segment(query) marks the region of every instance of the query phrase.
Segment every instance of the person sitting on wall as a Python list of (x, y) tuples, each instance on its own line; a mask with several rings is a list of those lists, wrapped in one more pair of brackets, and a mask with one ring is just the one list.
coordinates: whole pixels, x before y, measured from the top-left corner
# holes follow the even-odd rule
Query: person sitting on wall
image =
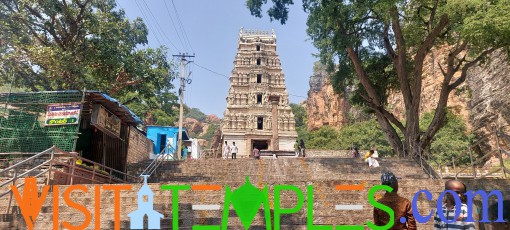
[(369, 167), (379, 167), (379, 163), (378, 162), (375, 158), (374, 156), (373, 158), (374, 150), (372, 149), (366, 153), (364, 159), (365, 162), (367, 162)]
[(360, 156), (357, 146), (354, 146), (353, 151), (353, 158), (359, 158)]

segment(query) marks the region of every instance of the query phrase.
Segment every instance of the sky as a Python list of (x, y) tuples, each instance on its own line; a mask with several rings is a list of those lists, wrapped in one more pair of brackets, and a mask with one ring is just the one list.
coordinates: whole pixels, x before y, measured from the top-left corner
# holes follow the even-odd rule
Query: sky
[[(164, 44), (169, 50), (169, 58), (180, 53), (194, 54), (193, 62), (186, 65), (186, 74), (191, 80), (191, 84), (186, 84), (184, 103), (190, 107), (199, 109), (206, 114), (214, 114), (221, 118), (226, 107), (226, 98), (230, 84), (228, 78), (234, 67), (233, 63), (237, 50), (238, 35), (241, 27), (246, 29), (275, 30), (277, 41), (277, 49), (286, 79), (287, 89), (291, 103), (301, 103), (306, 98), (309, 87), (309, 78), (312, 74), (313, 64), (317, 59), (313, 56), (317, 51), (306, 33), (306, 27), (307, 14), (302, 10), (301, 1), (297, 0), (290, 10), (288, 21), (283, 25), (276, 21), (271, 22), (266, 12), (261, 19), (252, 16), (245, 5), (245, 0), (117, 0), (118, 6), (123, 9), (129, 19), (142, 18), (149, 30), (147, 47), (156, 48)], [(180, 81), (176, 79), (173, 83), (177, 89)], [(180, 71), (180, 59), (173, 59), (179, 63), (178, 71)]]

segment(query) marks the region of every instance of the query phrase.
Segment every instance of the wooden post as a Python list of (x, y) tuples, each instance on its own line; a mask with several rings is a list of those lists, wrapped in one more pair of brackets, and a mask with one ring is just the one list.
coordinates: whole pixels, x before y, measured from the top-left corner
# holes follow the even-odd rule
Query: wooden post
[(471, 146), (468, 147), (468, 148), (471, 164), (474, 178), (478, 177), (477, 176), (475, 166), (473, 163), (472, 153), (471, 148)]
[(455, 159), (453, 156), (452, 159), (453, 168), (455, 176), (455, 180), (457, 180), (457, 175), (455, 163)]
[[(8, 207), (6, 211), (6, 214), (8, 214), (10, 209), (11, 209), (11, 207), (13, 195), (12, 189), (11, 188), (9, 202)], [(17, 172), (17, 168), (18, 167), (14, 168), (14, 175), (12, 183), (12, 186), (16, 186)]]
[(73, 185), (74, 179), (74, 173), (76, 165), (76, 156), (73, 154), (72, 162), (71, 167), (70, 185)]
[(85, 87), (83, 90), (82, 98), (80, 104), (80, 111), (78, 115), (78, 124), (77, 126), (75, 135), (76, 135), (75, 139), (73, 143), (73, 146), (72, 151), (76, 152), (77, 140), (78, 142), (79, 136), (79, 132), (81, 124), (83, 109), (85, 103), (86, 89)]
[(497, 129), (495, 127), (496, 140), (498, 151), (498, 156), (500, 161), (500, 165), (503, 175), (505, 179), (507, 178), (505, 169), (504, 164), (504, 162), (502, 156), (502, 151), (500, 147), (499, 138), (499, 134)]
[(54, 156), (54, 150), (55, 146), (53, 146), (51, 151), (50, 162), (49, 161), (48, 175), (46, 183), (46, 185), (49, 185), (49, 182), (51, 178), (51, 173), (53, 164)]

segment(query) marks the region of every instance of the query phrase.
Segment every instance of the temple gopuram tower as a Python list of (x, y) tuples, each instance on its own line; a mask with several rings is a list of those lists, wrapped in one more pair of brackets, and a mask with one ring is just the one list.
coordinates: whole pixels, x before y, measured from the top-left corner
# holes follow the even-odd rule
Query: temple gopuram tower
[(280, 60), (276, 51), (276, 36), (274, 31), (267, 31), (245, 30), (241, 28), (238, 41), (238, 51), (234, 61), (234, 68), (230, 77), (230, 86), (227, 98), (227, 104), (221, 129), (222, 133), (222, 145), (226, 140), (230, 146), (234, 141), (239, 150), (237, 157), (250, 157), (254, 146), (260, 149), (279, 150), (288, 150), (293, 151), (297, 135), (294, 116), (289, 105), (288, 93), (285, 84), (285, 77), (281, 68)]

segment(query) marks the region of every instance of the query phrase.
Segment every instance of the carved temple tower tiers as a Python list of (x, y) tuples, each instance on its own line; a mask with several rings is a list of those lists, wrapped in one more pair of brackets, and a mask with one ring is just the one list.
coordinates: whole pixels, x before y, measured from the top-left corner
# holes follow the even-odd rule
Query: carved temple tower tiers
[(276, 37), (274, 32), (249, 30), (240, 29), (238, 44), (238, 51), (234, 61), (234, 68), (230, 77), (230, 87), (227, 99), (227, 104), (221, 129), (223, 137), (222, 145), (226, 140), (230, 146), (234, 141), (239, 150), (237, 157), (246, 157), (251, 155), (253, 147), (272, 150), (292, 150), (297, 137), (294, 116), (289, 105), (288, 93), (286, 89), (284, 76), (276, 49)]

